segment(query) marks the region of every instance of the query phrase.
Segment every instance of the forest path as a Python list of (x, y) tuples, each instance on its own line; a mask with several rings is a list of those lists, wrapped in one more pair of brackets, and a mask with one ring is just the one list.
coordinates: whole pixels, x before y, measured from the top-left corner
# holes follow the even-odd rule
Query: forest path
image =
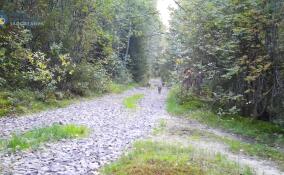
[[(241, 140), (241, 138), (231, 134), (218, 129), (212, 128), (193, 120), (174, 117), (172, 117), (163, 121), (167, 125), (163, 128), (160, 128), (161, 132), (155, 135), (152, 135), (151, 140), (156, 141), (163, 142), (168, 144), (172, 144), (185, 147), (190, 146), (200, 150), (205, 153), (211, 155), (219, 154), (226, 156), (230, 160), (234, 161), (242, 167), (249, 167), (253, 170), (255, 174), (260, 175), (284, 175), (284, 172), (279, 169), (275, 163), (270, 161), (246, 155), (241, 152), (238, 154), (231, 152), (229, 146), (223, 143), (219, 138), (224, 138), (237, 140)], [(226, 174), (224, 171), (224, 175)]]
[[(70, 175), (87, 174), (98, 174), (97, 169), (106, 163), (117, 159), (130, 145), (134, 141), (150, 134), (155, 124), (159, 119), (168, 117), (164, 108), (166, 92), (159, 95), (156, 89), (136, 88), (120, 94), (112, 94), (99, 98), (85, 101), (74, 104), (68, 107), (15, 118), (4, 118), (0, 119), (0, 138), (8, 137), (14, 132), (20, 133), (36, 127), (41, 127), (50, 125), (61, 122), (65, 124), (72, 124), (85, 125), (91, 129), (90, 135), (86, 138), (81, 139), (63, 140), (59, 142), (45, 144), (35, 151), (23, 151), (12, 154), (8, 154), (0, 153), (0, 175), (1, 173), (1, 167), (4, 174), (62, 174)], [(145, 95), (144, 98), (140, 100), (138, 109), (126, 109), (123, 105), (123, 99), (132, 95), (141, 93)]]
[[(243, 155), (237, 155), (230, 152), (228, 147), (222, 143), (210, 138), (212, 134), (222, 137), (235, 138), (235, 137), (216, 129), (210, 128), (197, 122), (170, 116), (165, 109), (167, 91), (163, 91), (161, 95), (158, 94), (156, 89), (137, 88), (124, 93), (115, 95), (111, 94), (103, 97), (74, 104), (68, 107), (44, 112), (18, 118), (6, 118), (0, 119), (0, 138), (9, 137), (12, 133), (16, 131), (20, 133), (33, 128), (45, 126), (60, 122), (66, 124), (71, 123), (88, 126), (92, 131), (87, 138), (71, 140), (65, 140), (55, 143), (49, 143), (45, 144), (37, 150), (33, 151), (24, 151), (13, 154), (8, 154), (0, 153), (0, 166), (4, 174), (64, 174), (68, 175), (83, 174), (98, 174), (98, 169), (107, 163), (115, 160), (122, 155), (124, 151), (130, 147), (133, 142), (138, 139), (153, 139), (154, 141), (169, 142), (173, 144), (181, 144), (185, 146), (189, 145), (206, 151), (212, 153), (220, 153), (241, 164), (251, 166), (256, 172), (256, 174), (267, 175), (280, 175), (284, 173), (277, 169), (275, 165), (271, 162)], [(145, 97), (139, 103), (139, 108), (135, 110), (126, 109), (123, 105), (123, 99), (132, 95), (144, 93)], [(152, 131), (154, 127), (158, 127), (161, 120), (166, 121), (166, 126), (161, 133), (154, 135)]]

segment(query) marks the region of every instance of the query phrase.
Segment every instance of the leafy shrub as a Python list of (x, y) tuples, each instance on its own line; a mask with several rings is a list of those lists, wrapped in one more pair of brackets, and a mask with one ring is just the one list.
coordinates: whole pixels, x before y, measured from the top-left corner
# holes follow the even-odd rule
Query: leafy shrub
[(185, 91), (180, 89), (182, 88), (176, 88), (176, 90), (174, 90), (174, 92), (176, 95), (176, 99), (178, 103), (179, 104), (184, 106), (191, 110), (195, 109), (199, 109), (200, 108), (205, 107), (205, 102), (201, 100), (201, 96), (199, 96), (195, 95), (192, 91)]
[(115, 82), (119, 83), (120, 84), (126, 84), (132, 82), (132, 76), (130, 72), (129, 71), (126, 66), (125, 61), (124, 62), (119, 58), (117, 54), (113, 54), (108, 57), (108, 59), (109, 59), (107, 64), (104, 64), (104, 67), (111, 76)]
[[(46, 91), (32, 91), (28, 89), (20, 89), (12, 92), (10, 91), (0, 92), (0, 116), (4, 116), (6, 115), (18, 113), (25, 113), (38, 111), (46, 109), (50, 107), (62, 107), (68, 104), (63, 100), (68, 96), (67, 91), (65, 93), (57, 91), (56, 92)], [(63, 101), (58, 101), (58, 100), (62, 100)]]
[(107, 91), (110, 82), (111, 82), (109, 77), (104, 69), (100, 65), (96, 65), (88, 63), (83, 63), (78, 66), (77, 66), (72, 75), (72, 77), (70, 77), (71, 81), (69, 83), (68, 88), (74, 93), (82, 96), (87, 95), (93, 92), (96, 93), (102, 93)]
[(196, 96), (190, 91), (186, 92), (187, 91), (182, 91), (179, 87), (175, 87), (170, 90), (167, 100), (167, 108), (168, 112), (169, 112), (176, 115), (181, 115), (186, 113), (190, 111), (208, 107), (207, 103), (208, 102), (200, 97)]
[(0, 77), (0, 88), (5, 86), (6, 84), (6, 80), (5, 79)]
[(12, 108), (12, 103), (9, 98), (9, 95), (11, 95), (7, 92), (0, 92), (0, 116), (4, 116), (7, 115)]
[(132, 77), (128, 70), (125, 68), (122, 67), (117, 70), (117, 74), (115, 75), (114, 80), (119, 83), (130, 83), (132, 81)]
[(119, 84), (114, 82), (111, 83), (110, 83), (108, 88), (108, 92), (115, 93), (121, 93), (125, 91), (135, 87), (136, 86), (138, 85), (134, 83), (123, 84)]
[(39, 88), (43, 88), (47, 85), (53, 82), (52, 79), (52, 72), (48, 67), (48, 65), (50, 61), (50, 59), (48, 59), (44, 53), (40, 52), (36, 52), (27, 56), (27, 60), (30, 65), (27, 70), (25, 74), (27, 74), (25, 76), (29, 79), (33, 86), (35, 86)]

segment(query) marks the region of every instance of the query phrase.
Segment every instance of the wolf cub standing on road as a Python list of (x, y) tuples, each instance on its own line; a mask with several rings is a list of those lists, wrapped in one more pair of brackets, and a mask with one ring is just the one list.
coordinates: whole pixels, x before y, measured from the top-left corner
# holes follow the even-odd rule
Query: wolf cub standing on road
[(158, 92), (160, 95), (162, 90), (163, 84), (161, 83), (159, 83), (157, 87), (158, 87)]

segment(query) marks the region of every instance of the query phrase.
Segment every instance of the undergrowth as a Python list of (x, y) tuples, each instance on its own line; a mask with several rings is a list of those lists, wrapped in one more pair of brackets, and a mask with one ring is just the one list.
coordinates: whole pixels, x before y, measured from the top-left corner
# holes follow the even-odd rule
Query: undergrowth
[(167, 124), (167, 121), (163, 119), (162, 118), (159, 122), (159, 125), (157, 127), (153, 128), (153, 133), (154, 135), (158, 135), (158, 134), (163, 132), (166, 128)]
[(115, 83), (111, 83), (109, 87), (109, 92), (114, 93), (121, 93), (125, 91), (133, 88), (137, 86), (137, 85), (136, 83), (122, 84)]
[[(88, 92), (86, 96), (80, 96), (73, 94), (69, 92), (46, 92), (32, 91), (28, 89), (23, 89), (21, 90), (14, 90), (16, 91), (8, 90), (0, 90), (0, 117), (3, 116), (12, 115), (25, 114), (37, 112), (45, 110), (52, 108), (60, 108), (65, 107), (83, 98), (92, 98), (103, 95), (98, 92)], [(137, 85), (133, 83), (131, 84), (125, 84), (110, 83), (110, 84), (106, 93), (121, 93), (132, 88), (133, 88)]]
[(248, 175), (253, 174), (249, 168), (245, 167), (241, 167), (236, 163), (229, 160), (225, 157), (220, 154), (210, 154), (205, 151), (196, 150), (190, 147), (183, 147), (174, 145), (170, 145), (163, 143), (148, 141), (141, 141), (135, 143), (132, 151), (118, 160), (118, 161), (106, 166), (102, 170), (102, 174), (109, 175), (158, 175), (187, 175), (191, 174), (198, 175), (218, 175), (222, 174), (231, 175), (240, 175), (238, 174)]
[(36, 112), (52, 108), (64, 107), (72, 103), (73, 101), (71, 97), (65, 98), (61, 98), (62, 95), (61, 92), (56, 93), (61, 97), (57, 97), (53, 94), (49, 96), (49, 95), (39, 92), (33, 92), (30, 90), (25, 89), (25, 90), (8, 91), (4, 91), (0, 92), (0, 117), (3, 116), (17, 114), (23, 114)]
[[(227, 145), (230, 150), (231, 151), (238, 154), (240, 153), (252, 156), (256, 156), (274, 160), (278, 164), (280, 168), (284, 170), (284, 154), (280, 152), (276, 148), (270, 147), (266, 145), (257, 143), (249, 143), (245, 142), (235, 139), (223, 136), (220, 136), (215, 134), (211, 132), (195, 129), (189, 128), (188, 133), (189, 138), (192, 140), (198, 140), (202, 138), (207, 139), (212, 139), (212, 141), (216, 141), (221, 142)], [(177, 134), (181, 134), (179, 133), (174, 133)]]
[[(283, 147), (284, 143), (284, 130), (280, 126), (270, 123), (258, 120), (254, 120), (249, 118), (244, 117), (235, 115), (234, 116), (230, 115), (220, 116), (213, 112), (208, 106), (205, 101), (201, 100), (196, 97), (189, 99), (189, 101), (185, 103), (179, 103), (179, 99), (177, 97), (179, 92), (178, 89), (173, 89), (169, 94), (167, 101), (167, 108), (168, 112), (174, 115), (181, 115), (186, 117), (190, 119), (194, 119), (200, 122), (216, 128), (221, 128), (226, 131), (237, 134), (243, 137), (247, 142), (243, 142), (231, 140), (222, 140), (231, 146), (232, 151), (237, 151), (242, 150), (246, 154), (271, 159), (275, 161), (283, 163), (284, 161), (284, 153), (278, 148)], [(202, 106), (201, 103), (205, 103)]]
[(139, 100), (140, 100), (145, 96), (142, 94), (137, 94), (133, 95), (124, 99), (123, 102), (124, 106), (127, 108), (131, 109), (135, 109), (137, 108), (137, 104)]
[(83, 137), (87, 135), (89, 131), (86, 127), (73, 125), (74, 124), (64, 125), (54, 124), (54, 125), (47, 127), (34, 129), (30, 131), (28, 131), (22, 134), (14, 134), (11, 138), (4, 140), (5, 139), (0, 140), (0, 150), (4, 150), (13, 151), (29, 149), (31, 148), (34, 149), (40, 146), (42, 143), (56, 141), (64, 139), (68, 139), (80, 137)]

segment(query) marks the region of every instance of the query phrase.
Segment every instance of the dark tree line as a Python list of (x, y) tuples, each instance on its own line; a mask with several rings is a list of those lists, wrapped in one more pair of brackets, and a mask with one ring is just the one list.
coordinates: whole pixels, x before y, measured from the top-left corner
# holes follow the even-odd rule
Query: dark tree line
[[(284, 60), (283, 56), (284, 50), (284, 2), (277, 0), (204, 0), (181, 0), (177, 2), (179, 7), (173, 13), (172, 27), (169, 36), (169, 44), (168, 55), (166, 63), (162, 64), (161, 68), (168, 77), (178, 77), (183, 84), (187, 86), (186, 82), (197, 81), (201, 82), (202, 90), (193, 86), (192, 90), (207, 96), (216, 102), (215, 106), (220, 114), (237, 113), (255, 118), (271, 121), (274, 120), (283, 121), (284, 111)], [(189, 74), (186, 70), (191, 70)]]
[[(19, 85), (21, 80), (24, 87), (32, 82), (36, 86), (43, 86), (47, 85), (45, 82), (41, 85), (37, 85), (42, 81), (50, 81), (54, 80), (55, 76), (65, 70), (59, 70), (56, 72), (50, 69), (64, 69), (67, 65), (61, 61), (64, 60), (68, 62), (70, 69), (78, 64), (85, 63), (92, 64), (103, 67), (104, 69), (111, 78), (133, 78), (138, 81), (143, 80), (148, 70), (142, 70), (147, 62), (146, 53), (147, 46), (143, 47), (146, 41), (143, 36), (150, 34), (159, 29), (160, 24), (156, 22), (158, 18), (155, 8), (155, 1), (147, 0), (131, 1), (125, 0), (107, 1), (77, 0), (68, 1), (62, 0), (57, 0), (39, 1), (31, 0), (27, 1), (17, 0), (6, 0), (1, 2), (0, 7), (10, 17), (16, 13), (20, 13), (32, 19), (35, 17), (44, 24), (35, 27), (25, 26), (5, 25), (1, 30), (1, 75), (2, 87), (7, 87), (11, 85)], [(33, 81), (33, 75), (25, 80), (25, 74), (32, 74), (32, 70), (36, 77), (42, 76)], [(40, 52), (41, 59), (32, 60), (36, 52)], [(52, 76), (52, 80), (48, 80), (48, 76)], [(62, 80), (69, 77), (65, 75)], [(45, 64), (41, 68), (39, 64)], [(121, 77), (123, 75), (127, 77)]]
[[(106, 92), (112, 81), (119, 83), (127, 83), (134, 80), (138, 82), (145, 81), (149, 76), (149, 60), (156, 56), (147, 52), (153, 46), (145, 44), (148, 42), (154, 42), (155, 38), (145, 37), (161, 29), (155, 6), (156, 4), (155, 0), (137, 0), (133, 1), (127, 0), (4, 0), (0, 2), (0, 9), (9, 17), (9, 22), (0, 28), (0, 86), (1, 92), (7, 91), (11, 92), (22, 89), (39, 93), (46, 100), (58, 92), (63, 93), (63, 96), (68, 94), (85, 95), (91, 92)], [(18, 21), (26, 20), (40, 23), (35, 26), (13, 24), (13, 20)], [(0, 97), (7, 99), (9, 95), (0, 95)]]

